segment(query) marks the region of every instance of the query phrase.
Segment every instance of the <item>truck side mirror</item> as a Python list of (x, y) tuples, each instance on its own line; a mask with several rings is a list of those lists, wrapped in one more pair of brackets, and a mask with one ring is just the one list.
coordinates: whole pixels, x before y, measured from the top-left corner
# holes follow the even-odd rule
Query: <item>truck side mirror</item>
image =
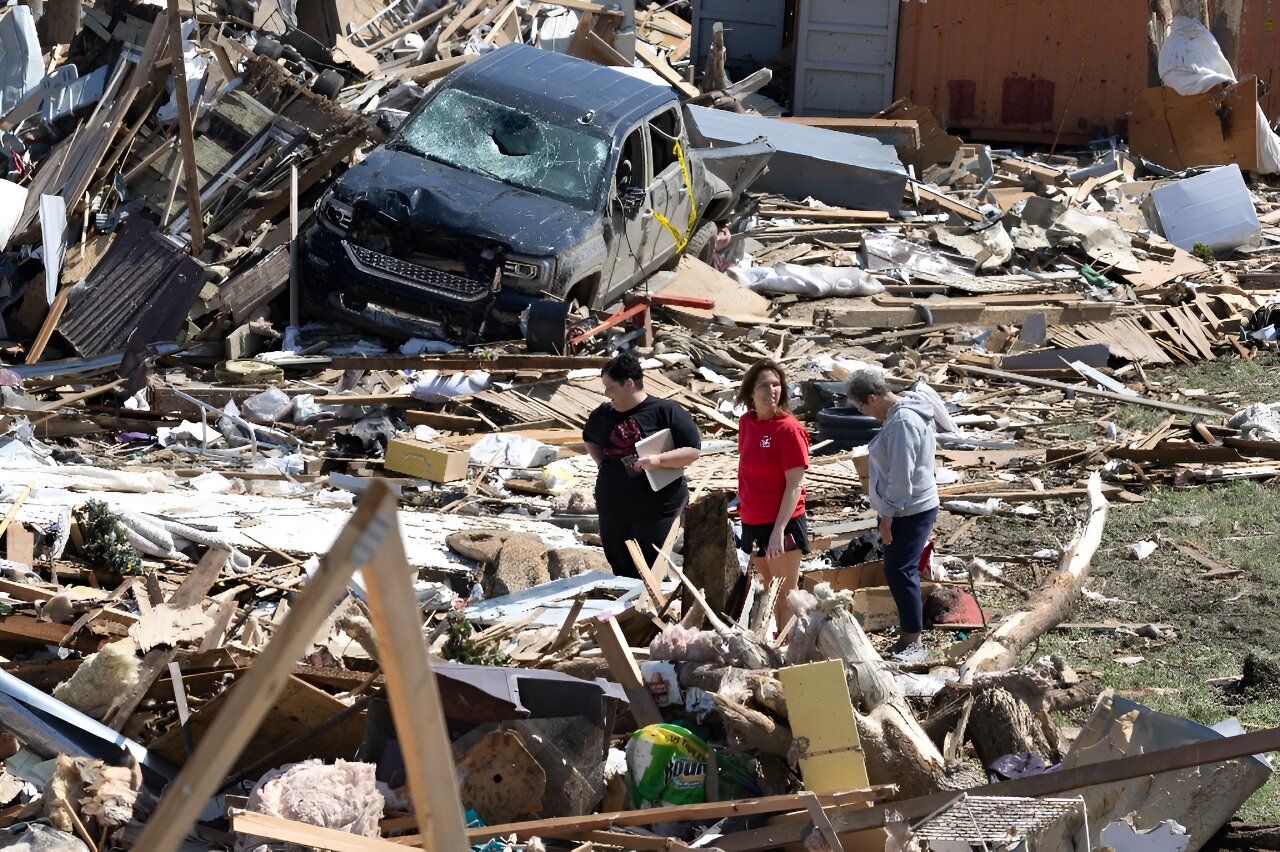
[(642, 187), (630, 187), (623, 192), (620, 197), (620, 202), (624, 216), (628, 219), (634, 219), (640, 212), (643, 207), (647, 195), (646, 190)]

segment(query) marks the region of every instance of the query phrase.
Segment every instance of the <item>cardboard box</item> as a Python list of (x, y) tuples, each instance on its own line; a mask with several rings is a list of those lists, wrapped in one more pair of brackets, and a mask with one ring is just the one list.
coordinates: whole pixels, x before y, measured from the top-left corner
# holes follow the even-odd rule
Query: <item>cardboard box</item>
[(384, 461), (384, 469), (439, 483), (464, 480), (467, 476), (469, 452), (450, 450), (411, 438), (397, 438), (389, 442)]

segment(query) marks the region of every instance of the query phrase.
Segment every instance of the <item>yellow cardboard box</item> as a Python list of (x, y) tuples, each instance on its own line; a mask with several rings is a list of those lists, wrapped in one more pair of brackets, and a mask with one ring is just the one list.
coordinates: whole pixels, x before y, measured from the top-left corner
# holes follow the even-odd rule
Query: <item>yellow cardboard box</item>
[(449, 450), (411, 438), (398, 438), (390, 441), (384, 459), (384, 469), (439, 483), (466, 479), (469, 456), (467, 451)]

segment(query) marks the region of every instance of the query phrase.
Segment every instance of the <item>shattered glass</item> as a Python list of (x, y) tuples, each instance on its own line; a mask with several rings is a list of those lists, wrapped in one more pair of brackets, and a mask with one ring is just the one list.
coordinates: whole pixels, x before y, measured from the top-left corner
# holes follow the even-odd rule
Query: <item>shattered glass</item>
[(584, 208), (593, 208), (606, 164), (609, 148), (606, 140), (547, 122), (515, 109), (457, 89), (449, 89), (440, 93), (403, 131), (400, 145), (439, 162)]

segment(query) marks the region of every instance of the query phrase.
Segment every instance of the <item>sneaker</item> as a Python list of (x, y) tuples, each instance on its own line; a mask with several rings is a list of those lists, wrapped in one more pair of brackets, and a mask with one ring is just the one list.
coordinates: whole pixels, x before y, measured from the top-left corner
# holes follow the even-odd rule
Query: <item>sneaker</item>
[(919, 642), (906, 643), (899, 640), (887, 649), (887, 661), (900, 664), (911, 664), (925, 662), (928, 656), (926, 648)]

